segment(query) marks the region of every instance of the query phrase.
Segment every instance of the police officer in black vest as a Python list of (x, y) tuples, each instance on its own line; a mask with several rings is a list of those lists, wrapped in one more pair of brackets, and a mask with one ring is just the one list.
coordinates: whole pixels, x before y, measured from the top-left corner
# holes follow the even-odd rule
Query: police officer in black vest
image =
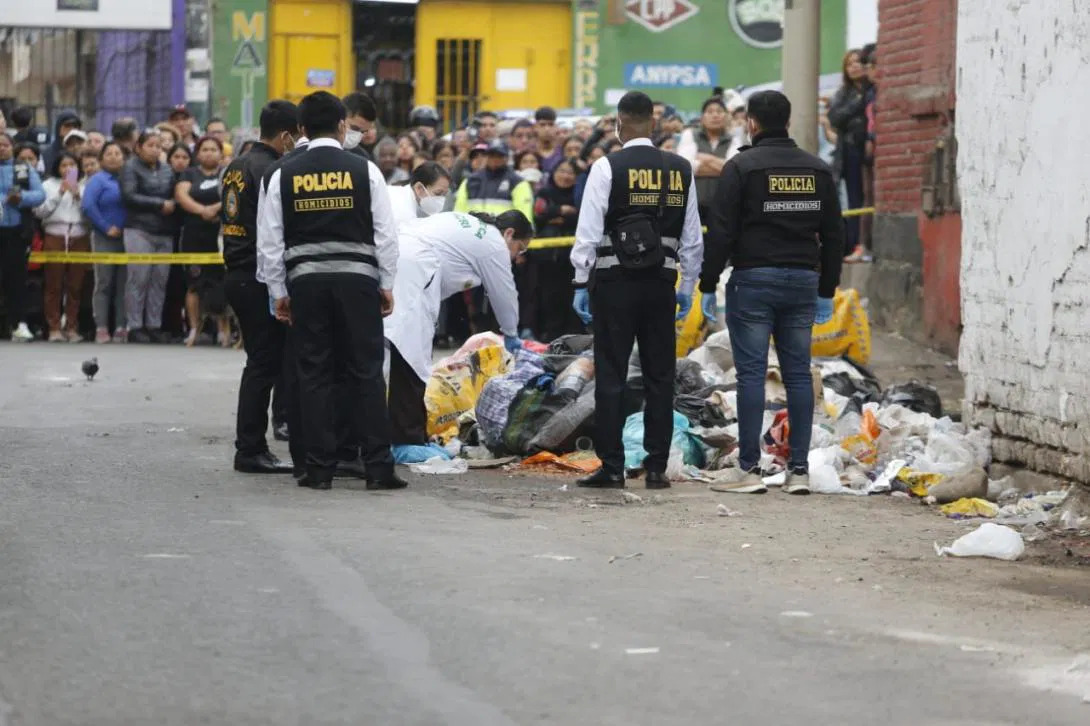
[(269, 295), (266, 285), (255, 280), (258, 199), (261, 180), (267, 169), (292, 147), (298, 132), (298, 110), (295, 104), (278, 99), (267, 104), (260, 116), (261, 139), (245, 154), (232, 161), (223, 174), (221, 220), (226, 271), (225, 286), (227, 298), (239, 321), (247, 357), (240, 384), (237, 410), (235, 470), (247, 473), (280, 473), (292, 471), (291, 465), (280, 462), (269, 450), (266, 438), (270, 395), (283, 370), (285, 353), (285, 326), (274, 319), (269, 310)]
[(393, 310), (392, 290), (397, 261), (396, 227), (382, 175), (374, 164), (343, 150), (346, 112), (343, 102), (324, 90), (306, 96), (300, 104), (300, 126), (310, 142), (305, 152), (288, 159), (269, 178), (262, 207), (258, 245), (258, 278), (265, 281), (275, 302), (276, 316), (294, 326), (302, 417), (306, 447), (306, 472), (298, 484), (316, 489), (330, 490), (337, 461), (337, 428), (335, 424), (335, 379), (339, 370), (344, 380), (343, 394), (355, 402), (355, 429), (365, 433), (364, 443), (368, 489), (397, 489), (407, 484), (395, 475), (390, 443), (390, 430), (383, 376), (384, 340), (382, 318)]
[[(578, 483), (584, 487), (625, 488), (622, 430), (624, 423), (624, 391), (633, 343), (637, 342), (646, 395), (644, 447), (648, 453), (644, 461), (647, 488), (658, 489), (670, 487), (665, 475), (672, 434), (676, 336), (675, 321), (688, 315), (703, 253), (703, 243), (690, 163), (678, 155), (657, 150), (649, 139), (653, 126), (653, 103), (645, 93), (629, 92), (618, 103), (617, 134), (625, 147), (594, 163), (588, 177), (571, 256), (576, 288), (573, 306), (580, 318), (594, 326), (596, 450), (603, 468)], [(676, 287), (680, 268), (681, 283)]]

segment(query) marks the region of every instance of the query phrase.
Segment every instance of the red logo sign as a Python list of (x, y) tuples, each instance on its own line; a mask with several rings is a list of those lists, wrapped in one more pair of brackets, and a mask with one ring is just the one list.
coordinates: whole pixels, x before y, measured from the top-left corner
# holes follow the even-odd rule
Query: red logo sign
[(625, 6), (627, 16), (652, 32), (662, 32), (690, 18), (698, 12), (699, 8), (687, 0), (629, 0)]

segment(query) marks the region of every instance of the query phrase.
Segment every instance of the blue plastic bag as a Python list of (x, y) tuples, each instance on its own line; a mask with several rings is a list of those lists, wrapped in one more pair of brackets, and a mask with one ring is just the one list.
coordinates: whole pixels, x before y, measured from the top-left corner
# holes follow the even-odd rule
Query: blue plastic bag
[(443, 448), (434, 444), (428, 444), (426, 445), (395, 445), (391, 447), (395, 463), (402, 464), (421, 463), (436, 457), (440, 457), (445, 460), (449, 460), (453, 457)]
[[(639, 412), (630, 416), (626, 421), (622, 435), (625, 454), (625, 469), (641, 469), (648, 452), (643, 448), (644, 428), (644, 412)], [(689, 434), (690, 425), (688, 419), (682, 414), (675, 411), (673, 415), (673, 431), (671, 449), (677, 448), (681, 451), (684, 464), (703, 467), (705, 463), (704, 450), (699, 441)]]

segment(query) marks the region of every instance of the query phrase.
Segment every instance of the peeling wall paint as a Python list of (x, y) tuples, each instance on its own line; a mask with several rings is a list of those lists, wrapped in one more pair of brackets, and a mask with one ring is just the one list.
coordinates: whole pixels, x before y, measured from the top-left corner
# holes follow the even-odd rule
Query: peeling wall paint
[(1001, 3), (960, 2), (958, 17), (958, 161), (963, 218), (961, 276), (963, 330), (959, 364), (966, 377), (966, 419), (993, 428), (996, 459), (1022, 464), (1090, 483), (1090, 151), (1090, 98), (1082, 91), (1090, 86), (1090, 4), (1059, 0), (1007, 0)]

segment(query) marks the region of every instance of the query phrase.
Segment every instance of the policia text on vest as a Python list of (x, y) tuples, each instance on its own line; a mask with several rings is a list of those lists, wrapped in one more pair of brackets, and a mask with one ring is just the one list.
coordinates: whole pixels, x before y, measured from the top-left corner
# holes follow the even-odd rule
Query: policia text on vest
[(258, 238), (258, 278), (265, 281), (277, 303), (277, 315), (290, 318), (292, 343), (299, 380), (301, 417), (305, 436), (306, 472), (299, 484), (318, 489), (330, 489), (338, 461), (338, 436), (334, 402), (341, 397), (350, 398), (352, 440), (360, 440), (369, 488), (398, 488), (405, 485), (393, 472), (389, 421), (382, 370), (384, 354), (383, 315), (392, 309), (392, 287), (396, 272), (397, 244), (395, 223), (383, 177), (375, 165), (341, 149), (344, 126), (344, 108), (335, 97), (321, 91), (305, 98), (300, 106), (300, 123), (310, 140), (306, 151), (288, 156), (267, 180)]

